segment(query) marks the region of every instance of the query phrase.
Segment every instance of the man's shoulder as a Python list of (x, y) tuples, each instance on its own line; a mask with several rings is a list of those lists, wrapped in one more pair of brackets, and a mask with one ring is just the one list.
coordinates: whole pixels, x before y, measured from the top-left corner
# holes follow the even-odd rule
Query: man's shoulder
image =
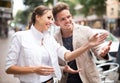
[(78, 34), (82, 36), (83, 37), (88, 37), (88, 38), (93, 35), (93, 31), (91, 27), (87, 26), (83, 26), (83, 25), (76, 24), (76, 27), (75, 25), (73, 32), (74, 30), (74, 35), (78, 35)]
[(57, 36), (61, 34), (61, 33), (60, 29), (59, 29), (55, 31), (54, 36)]
[(80, 30), (85, 31), (91, 31), (91, 27), (82, 25), (76, 24), (74, 25), (75, 29), (74, 27), (75, 30), (79, 30), (82, 31)]

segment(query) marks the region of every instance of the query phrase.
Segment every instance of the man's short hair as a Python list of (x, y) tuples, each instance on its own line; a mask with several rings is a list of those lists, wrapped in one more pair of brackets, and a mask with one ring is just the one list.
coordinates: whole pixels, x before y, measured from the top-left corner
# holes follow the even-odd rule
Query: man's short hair
[(68, 4), (67, 4), (63, 2), (59, 2), (53, 7), (53, 11), (51, 12), (53, 12), (53, 16), (56, 21), (56, 17), (57, 19), (56, 15), (63, 10), (69, 10), (69, 8)]

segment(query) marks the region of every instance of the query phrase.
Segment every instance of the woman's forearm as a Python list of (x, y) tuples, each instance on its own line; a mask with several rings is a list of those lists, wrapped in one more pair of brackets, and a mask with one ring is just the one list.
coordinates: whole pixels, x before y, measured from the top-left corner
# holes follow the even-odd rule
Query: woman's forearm
[(35, 67), (22, 67), (16, 66), (12, 66), (6, 70), (6, 73), (11, 74), (26, 74), (35, 73), (34, 70), (35, 72)]
[(83, 53), (91, 48), (100, 44), (103, 43), (106, 38), (108, 34), (106, 33), (102, 34), (99, 34), (101, 35), (97, 34), (93, 35), (88, 41), (89, 42), (87, 42), (77, 49), (72, 52), (69, 52), (65, 53), (65, 57), (64, 55), (65, 60), (69, 61), (75, 59), (76, 58)]
[(64, 57), (66, 61), (70, 61), (76, 58), (86, 51), (90, 49), (91, 47), (88, 42), (86, 43), (77, 49), (71, 52), (69, 52), (65, 53), (65, 57)]

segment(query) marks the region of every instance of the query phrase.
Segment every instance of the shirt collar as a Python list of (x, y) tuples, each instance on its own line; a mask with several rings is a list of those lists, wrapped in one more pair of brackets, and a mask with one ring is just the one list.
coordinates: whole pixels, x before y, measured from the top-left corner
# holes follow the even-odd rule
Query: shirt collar
[(32, 25), (30, 29), (35, 37), (39, 40), (43, 39), (43, 37), (49, 32), (47, 31), (41, 32), (39, 31)]

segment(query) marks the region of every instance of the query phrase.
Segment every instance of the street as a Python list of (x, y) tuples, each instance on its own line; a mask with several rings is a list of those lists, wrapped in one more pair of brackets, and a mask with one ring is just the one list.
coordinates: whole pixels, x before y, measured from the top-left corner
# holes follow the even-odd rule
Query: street
[(13, 34), (13, 31), (10, 31), (9, 36), (8, 38), (1, 37), (0, 40), (0, 58), (1, 56), (0, 61), (0, 83), (19, 83), (19, 80), (18, 79), (13, 77), (13, 75), (6, 74), (5, 71), (5, 59), (7, 54), (8, 48), (10, 41), (11, 34)]

